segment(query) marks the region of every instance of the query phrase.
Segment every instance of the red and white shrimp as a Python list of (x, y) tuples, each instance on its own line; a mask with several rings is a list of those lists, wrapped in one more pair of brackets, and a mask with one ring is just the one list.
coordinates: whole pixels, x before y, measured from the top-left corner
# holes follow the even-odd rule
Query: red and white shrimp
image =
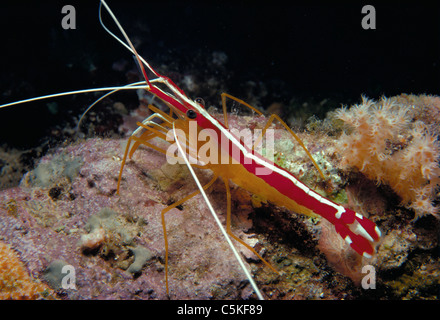
[[(110, 92), (106, 96), (118, 90), (143, 88), (160, 100), (170, 109), (167, 113), (152, 105), (148, 106), (154, 113), (139, 124), (129, 139), (121, 166), (117, 188), (119, 194), (124, 167), (127, 157), (131, 157), (140, 145), (145, 145), (165, 154), (169, 151), (152, 144), (151, 140), (157, 137), (175, 145), (180, 152), (180, 156), (186, 163), (198, 186), (199, 190), (176, 202), (163, 210), (161, 214), (165, 241), (165, 266), (166, 288), (168, 294), (168, 242), (165, 217), (167, 212), (200, 193), (205, 199), (207, 204), (258, 296), (262, 296), (242, 262), (229, 237), (233, 238), (251, 250), (272, 270), (278, 272), (254, 250), (231, 232), (231, 194), (229, 185), (230, 181), (254, 194), (269, 200), (276, 205), (307, 215), (319, 215), (332, 223), (340, 236), (359, 254), (367, 258), (371, 257), (375, 251), (374, 247), (381, 235), (379, 228), (370, 220), (356, 212), (322, 196), (307, 186), (292, 174), (257, 152), (253, 146), (248, 146), (229, 130), (226, 109), (226, 100), (231, 99), (260, 114), (260, 112), (243, 101), (225, 93), (221, 94), (224, 116), (223, 123), (208, 113), (200, 101), (190, 99), (171, 79), (158, 73), (138, 54), (124, 30), (104, 0), (101, 0), (101, 4), (111, 16), (123, 35), (126, 43), (119, 39), (104, 26), (107, 31), (135, 55), (145, 80), (122, 87), (99, 88)], [(204, 191), (219, 178), (223, 179), (226, 188), (227, 208), (226, 231), (219, 221)], [(210, 136), (204, 146), (219, 151), (216, 159), (208, 158), (198, 152), (198, 148), (191, 145), (190, 130), (196, 130), (197, 135), (203, 131)], [(213, 170), (214, 177), (203, 187), (191, 167)], [(310, 154), (299, 139), (278, 116), (272, 114), (262, 133), (263, 136), (274, 120), (279, 121), (301, 145), (317, 167)], [(8, 104), (1, 107), (68, 94), (96, 91), (96, 89), (90, 89), (29, 99)], [(195, 163), (190, 163), (190, 158), (195, 159)]]

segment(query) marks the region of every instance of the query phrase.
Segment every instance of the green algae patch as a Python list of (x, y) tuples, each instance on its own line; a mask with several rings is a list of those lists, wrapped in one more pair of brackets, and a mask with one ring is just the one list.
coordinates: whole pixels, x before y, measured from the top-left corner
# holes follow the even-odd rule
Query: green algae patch
[(78, 157), (71, 157), (65, 154), (60, 154), (58, 155), (54, 155), (50, 161), (40, 162), (38, 166), (33, 170), (26, 174), (23, 180), (24, 185), (28, 187), (35, 187), (48, 188), (62, 184), (70, 184), (78, 175), (84, 161)]

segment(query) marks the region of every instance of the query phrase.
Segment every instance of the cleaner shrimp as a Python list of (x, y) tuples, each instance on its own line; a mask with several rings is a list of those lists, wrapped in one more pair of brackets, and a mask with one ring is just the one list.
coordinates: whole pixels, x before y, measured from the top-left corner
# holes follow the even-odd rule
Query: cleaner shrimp
[[(250, 250), (273, 272), (279, 272), (254, 249), (234, 234), (231, 229), (231, 182), (238, 186), (275, 204), (305, 215), (319, 215), (333, 224), (337, 232), (359, 255), (369, 258), (375, 253), (374, 246), (381, 236), (379, 228), (370, 220), (356, 212), (322, 196), (307, 186), (292, 174), (258, 152), (256, 147), (274, 121), (280, 123), (303, 148), (321, 175), (323, 174), (307, 149), (299, 138), (278, 115), (271, 115), (255, 144), (247, 145), (232, 132), (229, 127), (226, 103), (228, 98), (260, 115), (260, 111), (243, 101), (226, 93), (221, 94), (223, 113), (223, 123), (208, 113), (202, 100), (189, 98), (170, 78), (160, 74), (144, 59), (139, 55), (122, 26), (105, 1), (101, 0), (99, 14), (101, 24), (106, 31), (134, 55), (144, 80), (121, 86), (81, 90), (49, 95), (18, 101), (0, 106), (2, 108), (24, 103), (66, 95), (100, 91), (109, 91), (85, 111), (78, 125), (86, 113), (97, 103), (109, 95), (121, 90), (132, 90), (143, 89), (169, 108), (166, 112), (153, 103), (148, 106), (153, 114), (137, 124), (138, 128), (129, 137), (122, 161), (117, 184), (117, 194), (123, 194), (122, 177), (127, 158), (131, 158), (140, 146), (146, 146), (174, 159), (183, 160), (197, 185), (198, 190), (170, 205), (161, 212), (165, 251), (165, 275), (166, 291), (169, 296), (168, 273), (168, 242), (166, 223), (166, 213), (199, 194), (203, 197), (209, 210), (258, 298), (264, 299), (231, 239), (235, 240)], [(205, 191), (218, 179), (222, 179), (226, 190), (226, 228), (221, 223)], [(125, 40), (120, 39), (104, 25), (101, 15), (103, 7), (113, 20)], [(198, 168), (213, 171), (213, 177), (206, 185), (201, 184), (193, 168)], [(201, 148), (192, 137), (198, 137), (202, 132), (209, 137), (203, 147), (219, 152), (209, 154), (200, 152)], [(151, 142), (155, 137), (168, 142), (173, 147), (172, 151), (159, 147)]]

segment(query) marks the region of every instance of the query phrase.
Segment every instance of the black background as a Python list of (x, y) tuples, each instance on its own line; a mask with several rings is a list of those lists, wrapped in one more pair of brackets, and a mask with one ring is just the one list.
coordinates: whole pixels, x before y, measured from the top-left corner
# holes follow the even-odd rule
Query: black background
[[(270, 87), (267, 102), (279, 100), (286, 103), (289, 96), (324, 98), (330, 97), (344, 104), (358, 102), (361, 94), (377, 99), (383, 95), (390, 96), (402, 93), (417, 93), (438, 94), (440, 81), (439, 63), (440, 57), (440, 6), (434, 2), (360, 1), (341, 2), (287, 1), (129, 1), (107, 0), (109, 4), (130, 36), (140, 41), (139, 51), (154, 67), (172, 61), (178, 73), (191, 73), (198, 63), (194, 59), (196, 52), (224, 51), (228, 58), (226, 66), (232, 73), (231, 77), (224, 79), (227, 92), (243, 98), (243, 84), (249, 81), (266, 81), (283, 84)], [(121, 85), (127, 82), (125, 74), (112, 70), (112, 64), (123, 57), (134, 65), (129, 53), (103, 30), (98, 21), (98, 1), (0, 1), (0, 104), (45, 94), (102, 86)], [(68, 116), (78, 116), (95, 98), (94, 94), (58, 99), (63, 111), (56, 114), (50, 113), (45, 102), (27, 104), (0, 110), (0, 144), (5, 142), (12, 146), (27, 147), (37, 144), (53, 125), (62, 125)], [(76, 8), (76, 30), (64, 30), (61, 26), (62, 15), (61, 8), (68, 3)], [(362, 8), (367, 3), (376, 8), (376, 30), (365, 30), (361, 28)], [(220, 91), (217, 101), (209, 101), (213, 106), (220, 103)], [(92, 63), (96, 69), (90, 71)]]

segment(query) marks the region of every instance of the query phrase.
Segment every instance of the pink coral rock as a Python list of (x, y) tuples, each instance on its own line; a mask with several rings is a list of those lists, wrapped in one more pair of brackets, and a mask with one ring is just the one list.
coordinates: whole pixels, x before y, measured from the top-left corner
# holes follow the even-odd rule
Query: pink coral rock
[[(34, 183), (35, 179), (28, 176), (38, 173), (39, 169), (28, 174), (19, 187), (0, 191), (0, 203), (10, 205), (0, 206), (0, 237), (18, 252), (33, 277), (40, 278), (53, 260), (63, 260), (75, 270), (75, 289), (59, 289), (58, 293), (63, 297), (71, 299), (166, 299), (163, 256), (165, 252), (160, 212), (170, 203), (194, 191), (195, 185), (186, 182), (185, 168), (181, 166), (178, 177), (165, 165), (165, 158), (154, 150), (139, 148), (124, 169), (120, 195), (116, 195), (116, 187), (124, 146), (119, 140), (103, 139), (90, 139), (56, 150), (42, 159), (39, 165), (58, 169), (45, 170), (46, 174), (58, 174), (56, 179), (47, 178), (48, 184)], [(169, 251), (170, 299), (248, 298), (252, 293), (247, 287), (245, 275), (236, 262), (201, 197), (196, 197), (182, 205), (185, 210), (173, 209), (167, 214), (166, 219), (170, 247)], [(76, 173), (67, 179), (63, 179), (64, 166), (68, 166), (75, 163)], [(214, 200), (214, 206), (218, 212), (225, 212), (224, 202)], [(246, 241), (248, 236), (234, 226), (234, 232)], [(91, 222), (97, 214), (100, 219), (93, 228), (89, 228)], [(148, 259), (139, 256), (149, 251)], [(71, 159), (81, 159), (81, 166)], [(106, 208), (113, 213), (101, 213)], [(224, 288), (219, 294), (218, 286)]]

